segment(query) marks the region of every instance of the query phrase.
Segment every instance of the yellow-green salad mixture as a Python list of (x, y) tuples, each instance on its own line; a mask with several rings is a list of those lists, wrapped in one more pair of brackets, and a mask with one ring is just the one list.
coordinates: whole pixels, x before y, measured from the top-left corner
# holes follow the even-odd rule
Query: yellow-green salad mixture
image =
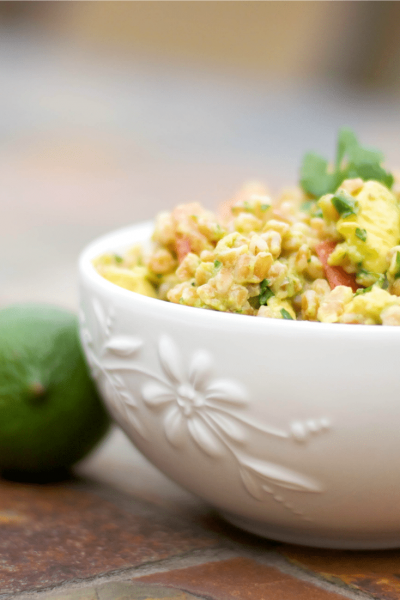
[(97, 271), (108, 280), (126, 289), (162, 300), (193, 307), (269, 318), (316, 321), (330, 323), (400, 325), (400, 181), (382, 167), (383, 158), (380, 152), (362, 147), (352, 131), (343, 128), (339, 134), (335, 165), (312, 152), (303, 158), (299, 187), (285, 191), (273, 200), (264, 184), (256, 183), (247, 184), (233, 200), (223, 204), (216, 215), (196, 203), (179, 205), (173, 211), (159, 214), (156, 220), (150, 247), (135, 246), (122, 255), (108, 254), (98, 257), (94, 262)]

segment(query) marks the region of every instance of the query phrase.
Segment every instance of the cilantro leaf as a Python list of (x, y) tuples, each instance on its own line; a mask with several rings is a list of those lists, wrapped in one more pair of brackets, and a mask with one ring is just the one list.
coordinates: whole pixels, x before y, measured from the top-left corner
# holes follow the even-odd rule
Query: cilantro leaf
[(340, 191), (332, 197), (332, 203), (342, 219), (352, 215), (356, 215), (358, 211), (358, 205), (357, 201), (353, 199), (351, 195), (343, 191)]
[(339, 169), (346, 154), (347, 153), (352, 152), (353, 149), (358, 146), (358, 142), (356, 137), (353, 131), (347, 128), (343, 128), (339, 130), (335, 163), (336, 169)]
[(328, 161), (314, 153), (309, 153), (304, 156), (300, 172), (300, 184), (304, 191), (316, 198), (318, 198), (332, 191), (336, 190), (340, 182), (337, 184), (337, 176), (333, 173), (328, 173)]
[(290, 314), (286, 309), (282, 308), (281, 311), (280, 311), (283, 318), (284, 319), (289, 320), (293, 320), (293, 318)]
[(221, 267), (222, 266), (222, 262), (218, 260), (215, 260), (214, 263), (214, 267), (217, 269)]
[(260, 294), (249, 299), (249, 303), (253, 308), (258, 310), (262, 305), (266, 305), (269, 299), (275, 295), (273, 291), (270, 288), (270, 281), (267, 279), (265, 279), (260, 282)]
[(348, 172), (346, 178), (352, 178), (359, 177), (365, 181), (373, 180), (378, 181), (382, 183), (391, 190), (391, 188), (394, 182), (394, 178), (392, 174), (384, 170), (379, 164), (375, 163), (360, 163), (359, 164), (351, 163), (348, 168)]
[(270, 283), (268, 279), (264, 279), (260, 284), (260, 288), (259, 303), (261, 305), (265, 305), (270, 298), (274, 296), (274, 292), (269, 287)]
[(400, 278), (400, 253), (398, 250), (396, 253), (396, 269), (397, 269), (395, 274), (394, 277), (395, 280), (399, 278)]
[(393, 175), (385, 170), (381, 165), (384, 157), (380, 151), (373, 149), (362, 147), (353, 131), (347, 128), (343, 128), (339, 132), (334, 169), (330, 169), (327, 160), (314, 153), (305, 154), (300, 171), (300, 185), (306, 193), (316, 198), (328, 193), (333, 193), (345, 179), (359, 177), (365, 181), (372, 180), (378, 181), (391, 188), (394, 181)]
[(360, 228), (356, 228), (355, 233), (355, 234), (361, 241), (365, 242), (367, 238), (367, 231), (364, 229)]

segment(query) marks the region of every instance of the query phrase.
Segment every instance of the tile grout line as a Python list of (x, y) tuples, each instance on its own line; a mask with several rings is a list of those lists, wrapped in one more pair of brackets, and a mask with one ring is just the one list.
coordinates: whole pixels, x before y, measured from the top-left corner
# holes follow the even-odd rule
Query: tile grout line
[(280, 571), (297, 579), (312, 584), (320, 589), (346, 597), (350, 600), (376, 600), (375, 597), (365, 592), (352, 588), (343, 582), (333, 583), (319, 575), (301, 566), (298, 566), (276, 551), (272, 551), (267, 554), (254, 550), (248, 549), (242, 553), (252, 559), (268, 566), (274, 567)]
[(236, 547), (234, 542), (230, 548), (224, 547), (214, 548), (206, 550), (198, 550), (163, 560), (142, 564), (137, 567), (131, 567), (98, 575), (83, 579), (77, 579), (54, 586), (49, 586), (21, 592), (0, 594), (0, 600), (28, 600), (43, 599), (55, 592), (59, 593), (92, 587), (113, 582), (131, 582), (140, 577), (204, 564), (210, 562), (215, 562), (234, 558), (245, 557), (274, 568), (299, 580), (306, 582), (326, 591), (340, 595), (351, 600), (372, 600), (373, 596), (357, 590), (353, 590), (345, 584), (334, 584), (308, 570), (294, 564), (274, 550), (270, 550), (264, 553), (250, 548)]
[[(235, 556), (247, 556), (259, 561), (269, 566), (272, 566), (283, 572), (296, 578), (313, 584), (317, 587), (346, 596), (350, 600), (375, 600), (374, 597), (367, 593), (359, 590), (341, 581), (333, 583), (326, 579), (322, 576), (300, 565), (295, 564), (275, 550), (269, 550), (262, 552), (258, 550), (244, 547), (236, 541), (226, 539), (224, 535), (223, 540), (226, 548), (235, 552)], [(101, 496), (105, 499), (118, 504), (125, 510), (129, 510), (129, 504), (130, 498), (123, 493), (118, 492), (116, 495), (113, 488), (107, 486), (101, 490)], [(157, 512), (158, 508), (150, 503), (143, 502), (143, 508), (149, 512), (153, 511)], [(175, 519), (176, 515), (170, 514), (170, 518)], [(90, 493), (98, 493), (96, 489)], [(163, 573), (164, 569), (159, 571)]]
[(136, 567), (129, 567), (108, 572), (82, 579), (77, 578), (72, 580), (55, 585), (51, 585), (25, 591), (7, 593), (0, 593), (0, 600), (31, 600), (45, 598), (54, 592), (60, 593), (65, 591), (82, 589), (96, 585), (101, 585), (105, 583), (114, 582), (132, 581), (134, 579), (145, 576), (169, 571), (177, 569), (201, 565), (210, 562), (216, 562), (220, 560), (225, 560), (238, 557), (237, 553), (232, 550), (225, 547), (217, 547), (204, 550), (200, 549), (158, 561), (144, 563)]

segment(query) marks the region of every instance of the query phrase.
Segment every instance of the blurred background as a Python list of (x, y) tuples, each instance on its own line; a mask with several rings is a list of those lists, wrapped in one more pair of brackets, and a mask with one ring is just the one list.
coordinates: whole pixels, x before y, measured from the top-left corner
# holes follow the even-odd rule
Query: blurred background
[(76, 262), (80, 249), (94, 237), (110, 229), (153, 216), (158, 211), (180, 202), (199, 201), (210, 207), (229, 197), (244, 180), (255, 177), (267, 181), (273, 190), (295, 183), (302, 154), (312, 148), (332, 157), (338, 126), (353, 126), (364, 143), (382, 148), (389, 166), (400, 165), (400, 2), (155, 2), (0, 2), (0, 177), (1, 185), (0, 208), (0, 304), (29, 300), (45, 300), (73, 308), (77, 307)]

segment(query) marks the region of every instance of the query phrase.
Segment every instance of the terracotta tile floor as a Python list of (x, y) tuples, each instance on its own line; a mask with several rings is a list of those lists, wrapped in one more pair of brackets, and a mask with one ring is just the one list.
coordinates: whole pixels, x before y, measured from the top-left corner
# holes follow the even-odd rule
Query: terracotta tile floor
[[(208, 207), (229, 196), (244, 179), (258, 176), (269, 180), (274, 187), (295, 179), (299, 156), (306, 145), (329, 153), (337, 126), (345, 122), (360, 129), (369, 142), (386, 149), (391, 162), (400, 164), (398, 141), (400, 128), (395, 106), (388, 101), (380, 113), (374, 103), (338, 91), (334, 99), (328, 90), (279, 90), (279, 86), (250, 85), (212, 75), (197, 74), (138, 62), (115, 71), (112, 63), (101, 65), (92, 57), (83, 59), (66, 49), (31, 44), (29, 40), (0, 35), (0, 79), (1, 87), (2, 135), (0, 145), (0, 255), (0, 305), (18, 301), (44, 301), (77, 308), (76, 261), (81, 248), (95, 236), (129, 222), (151, 217), (158, 210), (186, 200), (204, 200)], [(376, 598), (387, 600), (400, 598), (400, 551), (351, 553), (303, 549), (256, 539), (223, 523), (201, 502), (165, 478), (132, 447), (121, 432), (115, 429), (101, 447), (76, 468), (77, 479), (57, 485), (29, 486), (4, 482), (0, 484), (0, 598), (9, 598), (37, 592), (35, 597), (55, 600), (202, 599), (215, 600), (325, 600), (339, 598)]]
[(286, 600), (290, 598), (296, 598), (300, 600), (340, 600), (344, 596), (319, 589), (309, 583), (300, 580), (278, 570), (258, 563), (254, 560), (243, 558), (235, 558), (229, 560), (210, 563), (184, 569), (171, 570), (165, 573), (150, 575), (140, 579), (140, 581), (170, 585), (201, 596), (221, 600), (230, 600), (234, 598), (245, 600), (259, 600), (263, 598), (270, 598), (276, 600)]

